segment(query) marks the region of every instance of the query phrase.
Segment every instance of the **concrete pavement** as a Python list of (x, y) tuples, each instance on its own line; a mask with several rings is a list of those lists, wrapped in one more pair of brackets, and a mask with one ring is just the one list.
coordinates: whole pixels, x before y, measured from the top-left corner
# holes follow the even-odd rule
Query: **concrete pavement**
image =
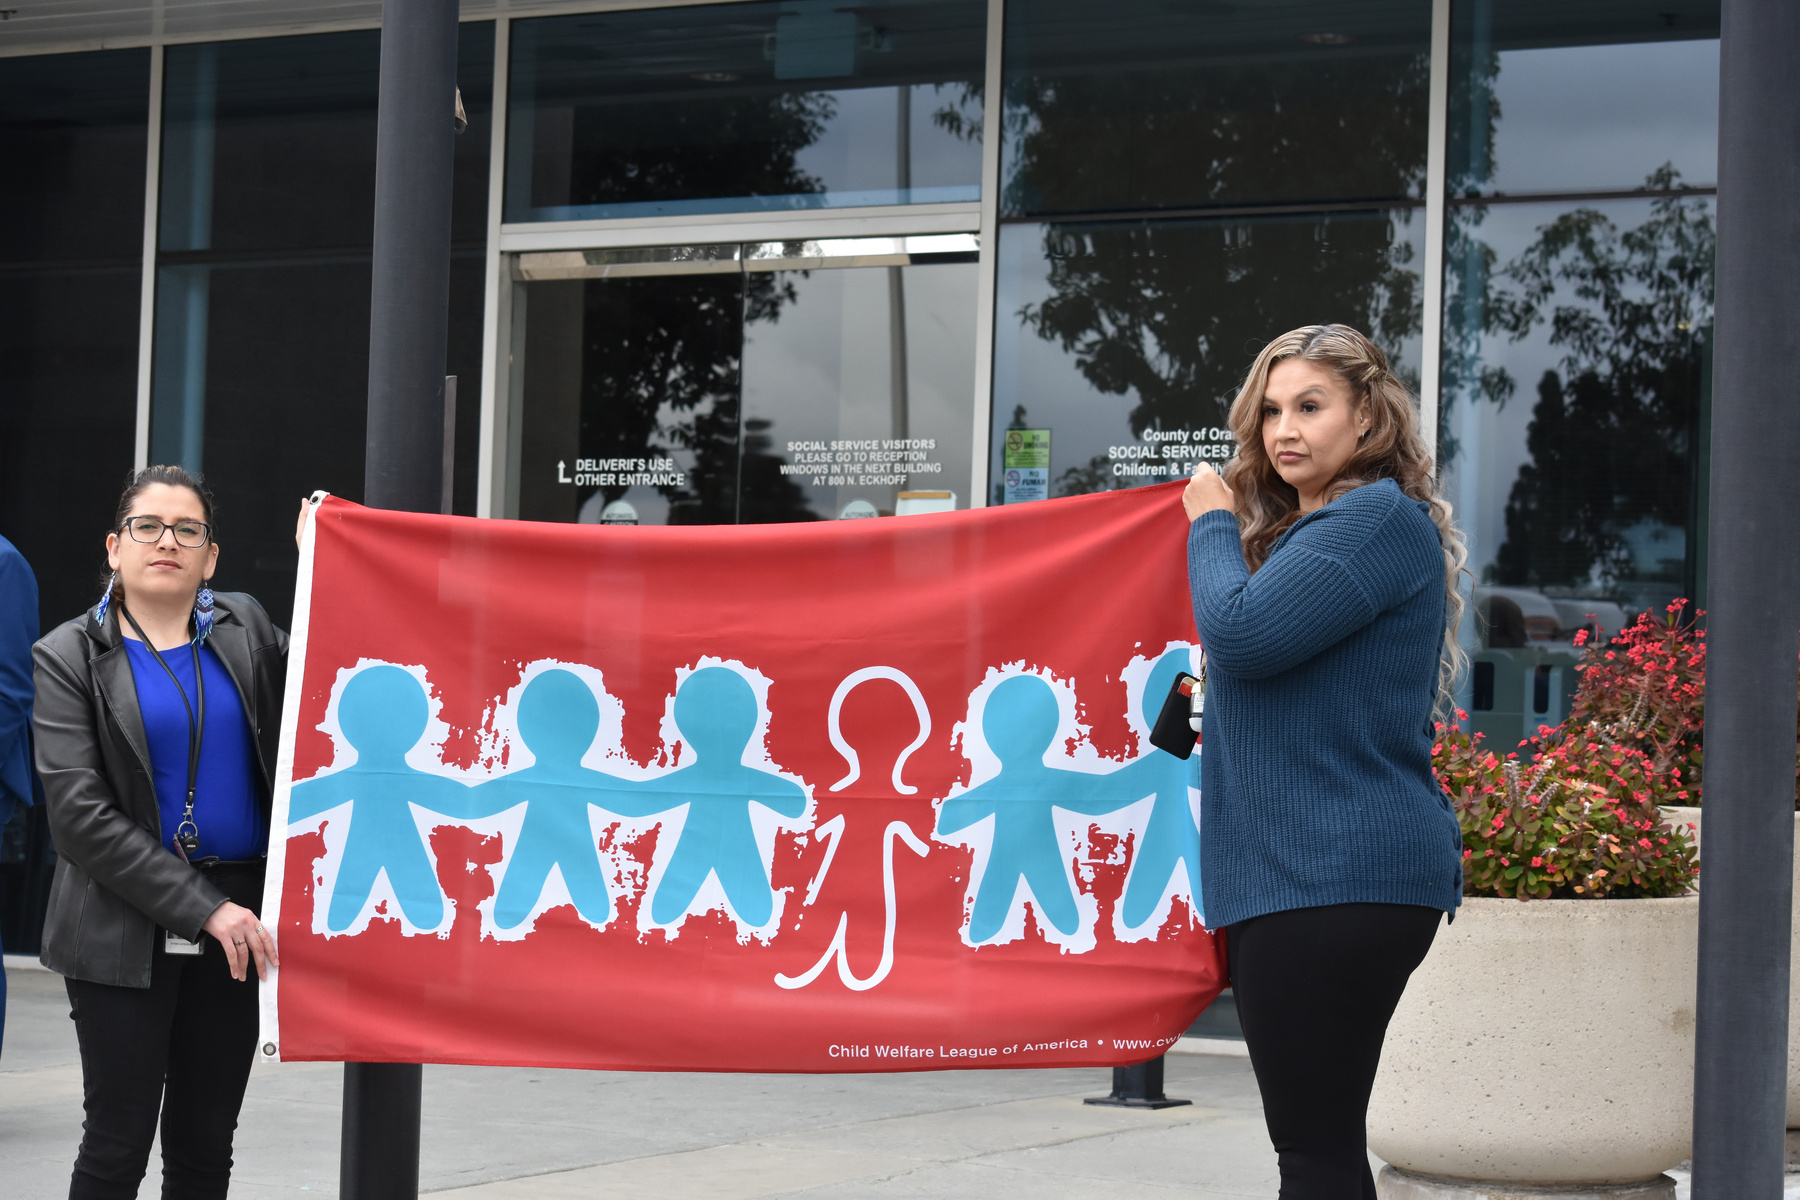
[[(566, 1197), (744, 1200), (778, 1197), (998, 1200), (1178, 1196), (1195, 1199), (1276, 1196), (1276, 1168), (1246, 1058), (1172, 1053), (1167, 1060), (1167, 1092), (1195, 1101), (1192, 1106), (1149, 1112), (1083, 1106), (1082, 1097), (1106, 1093), (1111, 1077), (1102, 1070), (941, 1072), (897, 1075), (802, 1076), (658, 1074), (428, 1066), (425, 1070), (421, 1189), (459, 1200), (561, 1200)], [(0, 1193), (23, 1200), (64, 1196), (81, 1123), (79, 1062), (61, 978), (42, 971), (13, 969), (0, 1081)], [(233, 1197), (249, 1199), (336, 1195), (341, 1068), (334, 1064), (291, 1064), (254, 1070), (238, 1134)], [(155, 1153), (141, 1196), (159, 1194), (159, 1167)]]

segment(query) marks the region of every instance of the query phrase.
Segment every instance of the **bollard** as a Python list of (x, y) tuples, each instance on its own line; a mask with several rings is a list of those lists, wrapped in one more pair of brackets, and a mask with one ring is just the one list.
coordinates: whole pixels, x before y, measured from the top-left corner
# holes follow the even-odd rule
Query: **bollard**
[(1191, 1100), (1167, 1098), (1164, 1091), (1164, 1055), (1134, 1066), (1112, 1068), (1112, 1091), (1108, 1096), (1085, 1098), (1084, 1104), (1090, 1105), (1148, 1109), (1159, 1109), (1192, 1104)]

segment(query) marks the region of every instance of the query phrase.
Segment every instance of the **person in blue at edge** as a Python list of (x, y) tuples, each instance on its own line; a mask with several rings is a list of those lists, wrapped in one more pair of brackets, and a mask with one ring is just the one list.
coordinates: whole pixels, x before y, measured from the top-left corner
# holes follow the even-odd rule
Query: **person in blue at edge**
[(1203, 729), (1201, 877), (1208, 926), (1225, 929), (1232, 987), (1280, 1169), (1282, 1200), (1373, 1200), (1376, 1194), (1365, 1150), (1365, 1117), (1387, 1025), (1411, 974), (1430, 948), (1442, 913), (1455, 913), (1462, 889), (1461, 832), (1430, 764), (1433, 712), (1444, 710), (1461, 661), (1453, 635), (1463, 608), (1456, 586), (1465, 554), (1448, 505), (1438, 493), (1410, 394), (1369, 339), (1342, 325), (1319, 325), (1284, 333), (1258, 355), (1229, 413), (1239, 452), (1222, 477), (1201, 464), (1184, 492), (1192, 602), (1210, 668)]
[[(4, 829), (18, 808), (33, 805), (36, 791), (30, 758), (30, 722), (32, 706), (31, 647), (38, 637), (38, 593), (34, 573), (16, 547), (0, 535), (0, 831)], [(3, 1050), (7, 988), (4, 969), (0, 967), (0, 1050)]]
[(41, 961), (65, 978), (82, 1061), (85, 1121), (69, 1193), (72, 1198), (135, 1198), (161, 1116), (164, 1200), (225, 1197), (229, 1185), (233, 1136), (259, 1029), (256, 980), (278, 963), (274, 938), (257, 919), (269, 833), (269, 811), (288, 643), (251, 596), (209, 590), (219, 558), (210, 497), (199, 480), (179, 467), (157, 466), (134, 473), (124, 490), (106, 546), (111, 576), (96, 607), (53, 630), (35, 645), (35, 748), (57, 860), (45, 925)]

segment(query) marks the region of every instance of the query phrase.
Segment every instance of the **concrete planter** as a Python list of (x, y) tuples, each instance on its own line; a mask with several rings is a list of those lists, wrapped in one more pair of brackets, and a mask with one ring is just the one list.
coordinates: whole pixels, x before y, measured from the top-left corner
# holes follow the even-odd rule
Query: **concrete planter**
[[(1787, 1101), (1787, 1125), (1790, 1131), (1790, 1162), (1796, 1159), (1795, 1131), (1800, 1131), (1800, 995), (1790, 993)], [(1664, 806), (1661, 810), (1668, 824), (1691, 824), (1696, 849), (1700, 850), (1703, 808), (1695, 807)], [(1795, 919), (1791, 940), (1791, 951), (1795, 962), (1800, 962), (1800, 855), (1795, 861)], [(1800, 813), (1796, 813), (1796, 837), (1800, 840)]]
[(1454, 924), (1441, 928), (1432, 951), (1413, 977), (1390, 1026), (1367, 1120), (1369, 1147), (1398, 1171), (1382, 1177), (1384, 1197), (1619, 1194), (1673, 1196), (1673, 1183), (1660, 1175), (1690, 1155), (1698, 897), (1672, 899), (1519, 901), (1467, 897)]

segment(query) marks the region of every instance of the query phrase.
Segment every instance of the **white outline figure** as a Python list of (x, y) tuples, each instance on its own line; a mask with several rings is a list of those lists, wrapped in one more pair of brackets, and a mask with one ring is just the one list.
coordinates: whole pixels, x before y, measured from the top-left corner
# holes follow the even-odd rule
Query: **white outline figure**
[(897, 756), (892, 773), (892, 783), (896, 791), (904, 795), (915, 795), (918, 789), (902, 782), (902, 770), (909, 757), (927, 741), (931, 728), (930, 713), (921, 691), (910, 677), (897, 669), (884, 666), (871, 666), (852, 672), (841, 681), (832, 698), (828, 713), (828, 733), (831, 742), (848, 764), (849, 774), (828, 789), (833, 792), (840, 791), (860, 778), (860, 762), (856, 751), (843, 738), (840, 726), (841, 707), (849, 692), (861, 683), (876, 679), (887, 679), (899, 684), (912, 702), (920, 723), (918, 736)]
[(892, 968), (897, 911), (893, 865), (893, 847), (896, 836), (904, 838), (910, 848), (921, 857), (927, 856), (931, 847), (914, 834), (907, 822), (896, 820), (889, 823), (884, 835), (884, 892), (886, 912), (882, 958), (875, 972), (866, 979), (858, 979), (850, 968), (844, 944), (849, 913), (843, 912), (832, 940), (822, 957), (803, 975), (792, 977), (779, 973), (773, 979), (778, 986), (791, 990), (806, 986), (818, 978), (835, 955), (839, 979), (852, 991), (867, 991), (884, 980)]

